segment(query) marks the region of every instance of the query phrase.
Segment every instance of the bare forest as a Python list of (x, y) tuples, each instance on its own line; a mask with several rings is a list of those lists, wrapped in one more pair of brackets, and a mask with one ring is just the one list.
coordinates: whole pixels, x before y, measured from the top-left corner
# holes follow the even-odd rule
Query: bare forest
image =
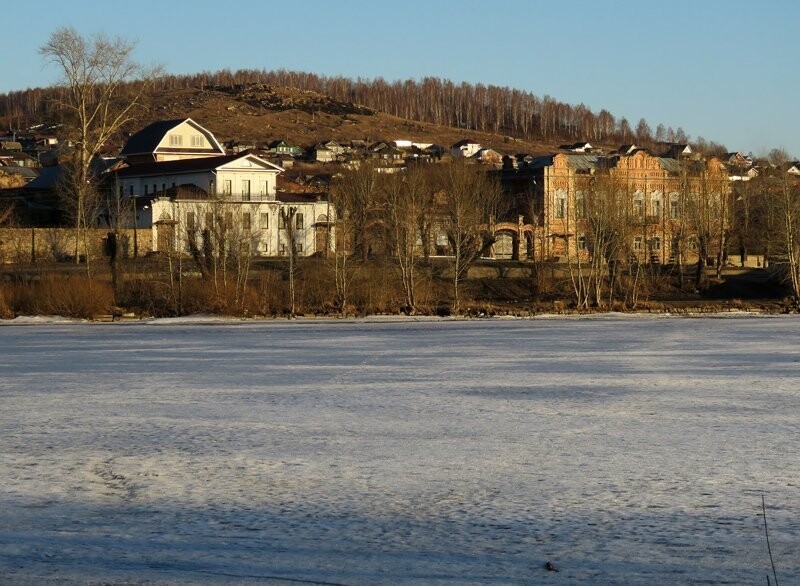
[[(633, 123), (604, 109), (594, 112), (583, 104), (571, 105), (546, 95), (541, 97), (527, 91), (491, 85), (462, 83), (431, 77), (419, 80), (387, 81), (381, 78), (371, 79), (331, 77), (311, 73), (280, 70), (273, 71), (257, 70), (223, 70), (189, 75), (165, 75), (156, 80), (150, 91), (157, 93), (189, 88), (230, 88), (255, 84), (293, 88), (325, 95), (334, 100), (411, 120), (544, 142), (588, 140), (608, 144), (636, 143), (643, 147), (658, 142), (689, 142), (691, 137), (681, 128), (649, 123), (643, 119)], [(0, 95), (0, 118), (9, 127), (21, 129), (49, 117), (56, 118), (58, 104), (64, 100), (57, 88), (34, 88)], [(700, 150), (712, 154), (725, 152), (724, 146), (698, 136), (693, 142)], [(134, 95), (141, 89), (132, 82), (127, 89)]]

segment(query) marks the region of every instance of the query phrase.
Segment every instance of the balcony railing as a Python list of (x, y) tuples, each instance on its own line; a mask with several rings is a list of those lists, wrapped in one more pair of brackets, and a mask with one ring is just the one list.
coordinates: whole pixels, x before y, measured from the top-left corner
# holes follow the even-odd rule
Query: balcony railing
[(227, 192), (218, 190), (210, 196), (213, 198), (225, 201), (240, 202), (258, 202), (275, 201), (275, 195), (264, 192)]

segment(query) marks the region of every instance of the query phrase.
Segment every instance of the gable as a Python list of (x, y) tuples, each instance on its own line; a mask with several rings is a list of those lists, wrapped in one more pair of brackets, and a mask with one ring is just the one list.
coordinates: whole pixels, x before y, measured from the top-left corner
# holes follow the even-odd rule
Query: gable
[(223, 155), (224, 151), (211, 132), (201, 126), (189, 118), (184, 119), (178, 119), (157, 121), (147, 126), (130, 137), (121, 152), (122, 156), (153, 154), (159, 152), (189, 152), (206, 153), (210, 155)]
[(211, 133), (191, 119), (185, 119), (165, 132), (159, 141), (154, 152), (169, 152), (206, 151), (210, 153), (224, 154), (224, 151)]
[(225, 163), (215, 168), (218, 170), (233, 171), (266, 172), (279, 173), (284, 170), (280, 167), (255, 155), (247, 154)]

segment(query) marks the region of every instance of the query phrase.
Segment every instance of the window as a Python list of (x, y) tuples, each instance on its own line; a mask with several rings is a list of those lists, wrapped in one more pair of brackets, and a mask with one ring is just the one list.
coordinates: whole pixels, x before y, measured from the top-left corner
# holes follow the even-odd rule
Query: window
[(634, 251), (641, 251), (642, 249), (643, 240), (641, 236), (637, 236), (634, 238), (633, 247)]
[(577, 244), (578, 250), (582, 251), (587, 250), (587, 239), (586, 235), (581, 234), (578, 238), (577, 240)]
[(192, 147), (203, 147), (204, 145), (203, 141), (203, 137), (200, 135), (192, 135), (191, 139), (191, 143)]
[(439, 232), (437, 235), (436, 240), (436, 244), (439, 246), (446, 246), (450, 243), (449, 242), (446, 232)]
[(169, 144), (171, 147), (175, 147), (182, 146), (182, 135), (170, 134), (169, 137)]
[(268, 186), (268, 182), (264, 181), (263, 183), (262, 181), (261, 195), (266, 197), (269, 193)]
[(555, 217), (559, 219), (565, 218), (566, 212), (566, 198), (560, 197), (556, 199)]
[(286, 217), (285, 213), (279, 213), (278, 219), (279, 221), (278, 229), (285, 229), (286, 227)]
[(206, 229), (210, 229), (209, 230), (213, 228), (214, 222), (214, 217), (213, 212), (207, 212), (205, 218)]
[(670, 199), (670, 219), (680, 219), (680, 213), (679, 202), (676, 196)]
[(250, 201), (251, 193), (250, 180), (242, 180), (242, 184), (241, 193), (243, 201)]
[(248, 212), (244, 212), (242, 215), (242, 225), (243, 229), (247, 231), (251, 230), (251, 214)]
[(187, 212), (186, 217), (186, 222), (187, 230), (190, 231), (194, 231), (196, 227), (195, 218), (195, 213), (193, 212)]
[(157, 185), (155, 182), (153, 185), (153, 194), (156, 194), (158, 190), (157, 189)]
[(269, 228), (269, 213), (264, 213), (263, 211), (260, 215), (260, 228), (263, 230), (268, 230)]
[(660, 251), (661, 249), (661, 238), (657, 236), (656, 236), (651, 239), (651, 250), (656, 251)]
[(303, 250), (303, 244), (301, 243), (297, 243), (296, 246), (296, 251), (298, 252), (302, 252)]
[(232, 191), (232, 181), (228, 179), (224, 180), (223, 181), (223, 194), (226, 195), (231, 195)]
[(286, 247), (283, 243), (279, 245), (279, 254), (281, 255), (285, 255), (286, 251)]
[(657, 218), (661, 217), (661, 199), (653, 199), (651, 202), (651, 207), (652, 215)]
[(581, 191), (577, 191), (575, 201), (575, 209), (576, 217), (582, 219), (586, 217), (586, 205), (584, 193)]
[(295, 216), (295, 223), (296, 229), (300, 230), (304, 228), (304, 222), (303, 213), (296, 213)]
[(267, 253), (270, 251), (269, 242), (270, 241), (266, 241), (264, 242), (263, 243), (263, 252)]
[(633, 210), (635, 218), (641, 218), (644, 214), (644, 199), (635, 199), (633, 203)]
[(224, 222), (223, 229), (227, 229), (232, 227), (233, 225), (233, 213), (231, 212), (226, 212), (224, 218)]
[(124, 190), (122, 185), (120, 185), (119, 188), (119, 197), (122, 198), (124, 194)]

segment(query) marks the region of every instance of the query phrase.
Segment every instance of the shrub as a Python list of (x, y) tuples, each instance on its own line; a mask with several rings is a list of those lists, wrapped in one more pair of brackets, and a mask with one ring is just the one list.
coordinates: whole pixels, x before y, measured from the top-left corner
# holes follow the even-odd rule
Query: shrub
[(84, 276), (46, 275), (39, 279), (27, 282), (19, 281), (10, 286), (10, 307), (14, 314), (53, 315), (88, 319), (110, 312), (113, 305), (113, 292), (109, 283), (90, 279)]

